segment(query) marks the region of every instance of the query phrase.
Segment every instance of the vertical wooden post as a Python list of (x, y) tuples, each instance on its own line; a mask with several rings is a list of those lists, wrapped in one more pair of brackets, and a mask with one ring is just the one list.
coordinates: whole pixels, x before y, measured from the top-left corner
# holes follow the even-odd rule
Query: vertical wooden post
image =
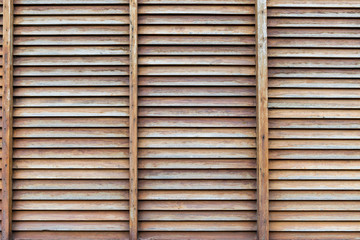
[(3, 3), (3, 75), (2, 98), (2, 240), (7, 240), (12, 239), (12, 161), (12, 125), (13, 95), (13, 0), (4, 0)]
[(257, 156), (257, 220), (258, 240), (269, 240), (269, 191), (268, 146), (268, 74), (267, 51), (267, 15), (266, 0), (256, 0), (255, 13), (256, 11), (256, 60), (257, 98)]
[(138, 5), (137, 0), (130, 0), (130, 84), (130, 130), (130, 196), (129, 202), (130, 206), (130, 240), (137, 240), (138, 209), (138, 149), (138, 130), (137, 126), (138, 114), (138, 26), (137, 22), (138, 16)]

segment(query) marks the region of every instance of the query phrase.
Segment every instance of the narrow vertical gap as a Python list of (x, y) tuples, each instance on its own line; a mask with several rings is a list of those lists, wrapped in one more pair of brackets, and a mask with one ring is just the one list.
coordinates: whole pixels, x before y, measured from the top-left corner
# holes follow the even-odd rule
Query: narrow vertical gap
[(268, 75), (267, 52), (267, 17), (266, 0), (256, 0), (256, 68), (257, 90), (256, 89), (257, 103), (256, 111), (257, 117), (257, 222), (258, 240), (269, 240), (269, 187), (268, 152)]
[(3, 3), (3, 75), (2, 98), (2, 240), (7, 240), (12, 238), (12, 231), (11, 227), (12, 219), (12, 130), (13, 90), (13, 0), (4, 0)]
[(138, 14), (138, 5), (137, 0), (130, 0), (130, 77), (129, 81), (130, 97), (130, 107), (129, 118), (130, 130), (129, 134), (130, 142), (130, 192), (129, 196), (130, 226), (130, 240), (137, 240), (138, 226), (138, 184), (138, 130), (137, 126), (138, 116), (138, 58), (138, 32), (137, 30), (138, 26), (137, 22)]

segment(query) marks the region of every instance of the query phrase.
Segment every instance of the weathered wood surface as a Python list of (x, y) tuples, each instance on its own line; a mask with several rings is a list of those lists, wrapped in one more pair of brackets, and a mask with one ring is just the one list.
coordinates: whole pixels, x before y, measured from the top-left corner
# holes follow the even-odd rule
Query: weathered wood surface
[(8, 240), (12, 239), (12, 194), (13, 190), (12, 181), (12, 176), (13, 148), (12, 144), (13, 140), (13, 69), (13, 8), (13, 0), (3, 1), (3, 18), (2, 25), (3, 23), (2, 60), (2, 115), (2, 216), (1, 220), (2, 238), (4, 240)]
[(4, 0), (3, 16), (0, 22), (3, 26), (2, 132), (2, 231), (2, 239), (168, 239), (325, 240), (356, 239), (359, 234), (360, 183), (359, 178), (360, 131), (359, 90), (360, 6), (358, 1), (310, 0), (100, 0)]
[(256, 132), (257, 147), (256, 145), (257, 153), (257, 235), (259, 240), (269, 240), (269, 168), (268, 164), (269, 158), (269, 146), (268, 139), (269, 135), (268, 130), (268, 70), (267, 39), (267, 8), (265, 0), (257, 0), (255, 5), (256, 17), (256, 76), (257, 80), (256, 93), (257, 102), (256, 103), (256, 113), (257, 123)]
[(130, 88), (129, 111), (129, 143), (130, 151), (129, 155), (130, 187), (129, 205), (130, 213), (129, 225), (130, 229), (130, 239), (134, 240), (138, 239), (138, 4), (137, 0), (130, 0), (130, 69), (129, 90)]
[(357, 91), (359, 82), (359, 66), (357, 62), (359, 58), (359, 4), (355, 1), (316, 1), (298, 0), (294, 1), (270, 0), (268, 4), (269, 62), (269, 119), (270, 197), (270, 239), (355, 239), (360, 232), (357, 213), (360, 199), (357, 193), (358, 186), (359, 146), (359, 95)]
[(14, 33), (14, 125), (13, 206), (13, 234), (15, 238), (70, 239), (129, 239), (129, 208), (130, 190), (129, 137), (131, 133), (129, 128), (130, 104), (129, 96), (130, 92), (129, 79), (130, 55), (129, 1), (72, 0), (61, 2), (56, 1), (20, 0), (15, 2)]

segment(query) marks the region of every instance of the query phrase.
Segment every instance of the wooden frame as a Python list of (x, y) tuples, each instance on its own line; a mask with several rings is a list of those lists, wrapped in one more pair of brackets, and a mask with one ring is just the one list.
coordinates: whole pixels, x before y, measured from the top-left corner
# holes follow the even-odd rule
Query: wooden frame
[(269, 168), (268, 164), (269, 160), (268, 147), (268, 80), (267, 39), (267, 15), (266, 0), (256, 0), (256, 70), (257, 88), (256, 92), (257, 100), (256, 117), (257, 115), (257, 226), (258, 240), (265, 240), (269, 239)]
[(138, 166), (138, 131), (137, 127), (138, 103), (137, 104), (138, 98), (138, 48), (137, 23), (138, 13), (137, 0), (130, 0), (130, 79), (129, 83), (130, 91), (130, 114), (129, 118), (130, 130), (130, 160), (130, 192), (129, 197), (130, 223), (130, 240), (137, 240), (138, 208)]
[(12, 122), (13, 99), (13, 0), (7, 0), (3, 2), (3, 75), (2, 98), (2, 172), (2, 239), (5, 240), (12, 239), (12, 142), (13, 136), (12, 129), (13, 120)]

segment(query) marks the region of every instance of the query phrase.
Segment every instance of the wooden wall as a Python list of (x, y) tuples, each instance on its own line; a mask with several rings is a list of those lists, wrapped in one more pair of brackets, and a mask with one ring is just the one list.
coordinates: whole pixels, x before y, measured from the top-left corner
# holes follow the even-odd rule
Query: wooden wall
[(17, 239), (150, 240), (166, 239), (231, 240), (342, 240), (359, 239), (360, 233), (360, 72), (360, 1), (353, 0), (103, 0), (2, 0), (2, 109), (2, 162), (1, 227), (3, 240)]

